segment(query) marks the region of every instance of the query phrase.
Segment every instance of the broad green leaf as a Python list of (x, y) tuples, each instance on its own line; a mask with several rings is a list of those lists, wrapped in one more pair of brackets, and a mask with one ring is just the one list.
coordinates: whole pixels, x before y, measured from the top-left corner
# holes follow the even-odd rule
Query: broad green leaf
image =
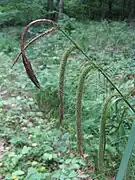
[(78, 174), (74, 171), (71, 171), (68, 177), (71, 178), (78, 176), (76, 175)]
[(53, 175), (52, 174), (52, 178), (59, 178), (61, 174), (61, 172), (59, 171), (55, 171)]
[(48, 160), (56, 159), (57, 158), (57, 154), (45, 153), (44, 152), (43, 159)]
[(44, 153), (43, 158), (45, 160), (49, 160), (53, 159), (53, 155), (48, 153)]
[(43, 174), (39, 173), (38, 172), (35, 168), (31, 167), (28, 169), (28, 173), (25, 179), (26, 180), (41, 180), (43, 176), (41, 175)]
[(76, 163), (77, 164), (74, 164), (70, 165), (70, 169), (79, 169), (80, 167), (80, 165)]
[(20, 170), (16, 171), (11, 175), (15, 176), (19, 176), (24, 175), (24, 171)]
[(65, 164), (67, 164), (71, 163), (71, 159), (66, 159)]
[(86, 174), (81, 174), (83, 175), (79, 175), (78, 178), (85, 179), (83, 178), (88, 178), (90, 176)]
[(28, 169), (28, 175), (34, 174), (38, 172), (37, 171), (36, 168), (31, 167), (29, 168)]
[(39, 173), (40, 172), (44, 172), (46, 168), (43, 166), (42, 166), (38, 168)]
[(31, 147), (24, 146), (22, 150), (22, 153), (23, 155), (28, 153), (31, 149)]
[(126, 172), (128, 165), (129, 160), (132, 153), (133, 148), (135, 143), (135, 120), (132, 125), (130, 136), (129, 136), (127, 145), (126, 146), (122, 159), (120, 165), (117, 176), (116, 175), (116, 180), (123, 180), (124, 178), (124, 176)]

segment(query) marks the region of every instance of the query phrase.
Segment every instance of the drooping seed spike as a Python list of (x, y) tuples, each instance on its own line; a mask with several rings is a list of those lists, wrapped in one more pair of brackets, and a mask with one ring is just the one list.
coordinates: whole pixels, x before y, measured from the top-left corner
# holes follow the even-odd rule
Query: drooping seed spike
[(40, 86), (39, 82), (36, 77), (33, 70), (30, 62), (23, 53), (22, 55), (23, 63), (28, 76), (31, 80), (36, 86), (36, 87), (40, 88)]
[(60, 125), (62, 125), (63, 115), (64, 117), (64, 112), (63, 97), (63, 92), (64, 80), (65, 72), (67, 61), (67, 60), (69, 56), (72, 52), (72, 51), (76, 49), (76, 48), (74, 45), (72, 46), (67, 50), (66, 51), (63, 56), (60, 63), (60, 67), (59, 82), (59, 87), (58, 94), (60, 102), (59, 113), (59, 117)]
[[(51, 23), (54, 27), (58, 29), (57, 25), (51, 20), (45, 19), (39, 19), (34, 21), (33, 21), (26, 26), (23, 33), (22, 32), (21, 41), (21, 51), (23, 63), (29, 78), (30, 78), (32, 82), (36, 85), (36, 87), (40, 88), (40, 85), (35, 75), (30, 62), (27, 58), (25, 54), (25, 47), (24, 42), (29, 29), (32, 25), (34, 25), (38, 23)], [(31, 43), (40, 37), (41, 37), (44, 35), (49, 33), (53, 31), (52, 27), (51, 29), (49, 29), (46, 33), (42, 33), (42, 35), (40, 36), (40, 34), (37, 38), (36, 36), (34, 40), (33, 38), (30, 42)], [(18, 55), (17, 59), (19, 57)], [(16, 59), (15, 62), (17, 61)]]
[[(30, 45), (37, 40), (42, 37), (56, 31), (58, 28), (54, 27), (53, 27), (49, 29), (40, 34), (33, 38), (25, 45), (24, 50), (30, 46), (28, 45)], [(11, 67), (12, 69), (13, 67), (17, 62), (22, 53), (20, 52), (13, 61), (13, 63)]]

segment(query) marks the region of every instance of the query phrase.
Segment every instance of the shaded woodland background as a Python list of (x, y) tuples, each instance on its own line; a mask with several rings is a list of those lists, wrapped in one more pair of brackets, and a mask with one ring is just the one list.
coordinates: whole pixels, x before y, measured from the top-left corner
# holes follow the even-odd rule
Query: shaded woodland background
[(71, 18), (75, 18), (78, 20), (87, 20), (85, 19), (94, 20), (105, 20), (103, 19), (118, 20), (132, 21), (135, 17), (135, 1), (133, 0), (18, 0), (1, 0), (0, 3), (0, 26), (21, 25), (25, 25), (29, 22), (35, 19), (40, 18), (49, 18), (54, 20), (58, 20), (59, 16), (62, 16), (59, 14), (64, 14), (69, 17)]

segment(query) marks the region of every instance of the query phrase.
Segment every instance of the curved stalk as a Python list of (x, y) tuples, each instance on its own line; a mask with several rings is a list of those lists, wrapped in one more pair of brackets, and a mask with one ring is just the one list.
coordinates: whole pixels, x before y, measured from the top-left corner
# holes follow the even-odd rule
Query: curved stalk
[[(32, 43), (45, 35), (46, 35), (58, 29), (55, 28), (57, 27), (53, 27), (49, 29), (40, 34), (33, 38), (25, 45), (24, 50), (28, 47), (29, 47), (30, 43), (31, 45)], [(13, 63), (11, 67), (12, 69), (13, 67), (17, 62), (22, 53), (20, 52), (13, 61)]]
[(53, 26), (58, 28), (55, 23), (51, 20), (45, 19), (39, 19), (34, 21), (33, 21), (26, 26), (24, 32), (22, 33), (21, 40), (21, 51), (23, 63), (28, 76), (31, 80), (36, 86), (36, 87), (40, 88), (40, 85), (35, 75), (30, 62), (26, 56), (25, 51), (24, 43), (26, 35), (28, 31), (31, 26), (36, 24), (39, 23), (43, 22), (45, 23), (49, 23), (53, 24)]
[(93, 66), (91, 65), (85, 68), (85, 69), (80, 76), (79, 80), (78, 85), (76, 96), (76, 120), (77, 136), (77, 141), (79, 154), (83, 157), (82, 138), (82, 132), (81, 117), (82, 101), (83, 90), (85, 78), (89, 72), (93, 69)]
[(69, 56), (74, 49), (77, 49), (75, 48), (77, 47), (73, 46), (71, 47), (67, 50), (63, 56), (61, 61), (60, 63), (60, 67), (59, 82), (59, 87), (58, 94), (60, 102), (59, 112), (59, 116), (60, 124), (61, 125), (63, 118), (64, 111), (63, 102), (63, 91), (64, 81), (65, 69), (67, 62), (67, 60)]
[(100, 121), (99, 134), (99, 142), (98, 157), (98, 170), (101, 172), (103, 172), (104, 168), (104, 155), (106, 143), (106, 135), (105, 131), (106, 117), (108, 103), (110, 102), (113, 97), (118, 96), (118, 94), (113, 94), (109, 96), (105, 101), (105, 103), (104, 103), (102, 112)]

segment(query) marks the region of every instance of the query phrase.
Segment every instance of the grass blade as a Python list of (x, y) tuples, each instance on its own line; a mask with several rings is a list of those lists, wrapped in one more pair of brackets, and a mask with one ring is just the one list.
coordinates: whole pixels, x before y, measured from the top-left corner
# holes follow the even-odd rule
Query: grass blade
[(124, 176), (126, 172), (128, 165), (129, 160), (132, 153), (133, 148), (135, 143), (135, 120), (132, 125), (131, 132), (131, 133), (128, 139), (128, 142), (125, 149), (121, 162), (118, 172), (117, 177), (116, 175), (116, 180), (123, 180), (124, 178)]

